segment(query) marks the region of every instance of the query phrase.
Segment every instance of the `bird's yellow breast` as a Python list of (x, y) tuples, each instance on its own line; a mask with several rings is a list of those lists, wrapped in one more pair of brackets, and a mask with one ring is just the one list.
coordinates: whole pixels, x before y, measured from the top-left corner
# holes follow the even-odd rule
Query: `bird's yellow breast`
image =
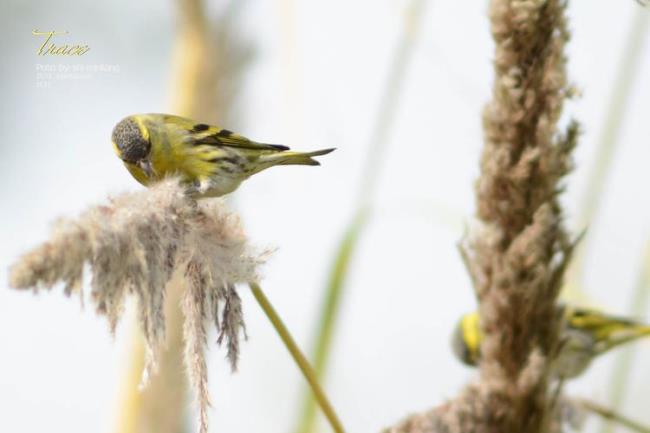
[[(201, 180), (213, 174), (213, 164), (206, 160), (205, 155), (207, 146), (195, 146), (186, 128), (181, 125), (176, 125), (168, 123), (162, 123), (157, 119), (153, 118), (149, 119), (145, 117), (143, 122), (148, 131), (151, 144), (151, 150), (150, 161), (157, 180), (170, 175), (180, 175), (188, 181)], [(140, 175), (144, 176), (143, 172), (136, 167)], [(130, 170), (133, 175), (138, 177)]]

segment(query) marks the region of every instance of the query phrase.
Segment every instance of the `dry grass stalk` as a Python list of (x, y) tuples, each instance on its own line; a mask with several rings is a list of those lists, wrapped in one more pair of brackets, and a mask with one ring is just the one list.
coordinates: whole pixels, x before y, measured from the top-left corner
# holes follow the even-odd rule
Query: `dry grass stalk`
[(216, 17), (208, 19), (202, 0), (177, 0), (178, 19), (177, 26), (177, 37), (174, 45), (173, 68), (174, 82), (172, 88), (172, 106), (175, 113), (212, 124), (216, 122), (220, 125), (235, 128), (237, 123), (239, 107), (237, 97), (240, 92), (242, 74), (254, 56), (252, 45), (238, 32), (238, 20), (245, 2), (229, 1), (217, 2), (220, 10)]
[[(252, 54), (250, 46), (237, 30), (238, 16), (242, 9), (242, 2), (219, 1), (219, 12), (208, 18), (203, 0), (177, 0), (177, 32), (172, 60), (173, 71), (171, 102), (172, 112), (211, 124), (215, 123), (235, 128), (237, 124), (237, 97), (241, 75)], [(186, 389), (188, 385), (183, 370), (183, 355), (187, 346), (184, 340), (184, 313), (180, 311), (185, 293), (184, 275), (182, 275), (168, 286), (166, 303), (168, 334), (168, 350), (161, 354), (159, 372), (151, 381), (146, 391), (130, 397), (134, 384), (130, 382), (123, 383), (125, 397), (118, 411), (118, 421), (114, 431), (120, 433), (176, 433), (186, 427)], [(203, 401), (204, 393), (195, 386), (196, 400)], [(131, 361), (134, 368), (138, 368), (142, 361), (135, 355)], [(206, 405), (202, 405), (199, 418), (205, 421)], [(237, 339), (227, 341), (236, 349)], [(136, 416), (127, 418), (132, 412)], [(231, 357), (231, 363), (237, 358)]]
[(485, 144), (481, 160), (481, 174), (477, 184), (477, 223), (462, 244), (461, 248), (477, 294), (485, 339), (481, 349), (481, 381), (465, 389), (457, 399), (429, 414), (435, 414), (435, 420), (404, 431), (417, 431), (527, 433), (556, 431), (558, 418), (553, 409), (553, 393), (549, 391), (549, 368), (557, 351), (559, 318), (555, 304), (572, 246), (563, 227), (561, 211), (557, 198), (562, 177), (572, 168), (570, 154), (576, 143), (579, 128), (572, 122), (564, 133), (557, 133), (557, 125), (567, 93), (564, 47), (569, 37), (564, 16), (567, 2), (560, 0), (491, 0), (489, 13), (496, 52), (494, 61), (495, 77), (492, 99), (485, 108), (483, 118)]
[(89, 208), (77, 219), (61, 219), (56, 224), (50, 239), (25, 255), (14, 264), (10, 273), (10, 286), (20, 289), (49, 289), (59, 282), (65, 283), (65, 293), (81, 292), (84, 265), (88, 263), (92, 272), (91, 293), (97, 312), (107, 316), (111, 331), (114, 331), (123, 311), (125, 297), (130, 294), (137, 297), (139, 308), (139, 321), (146, 343), (143, 385), (156, 370), (159, 351), (165, 341), (165, 298), (166, 288), (173, 274), (182, 271), (186, 281), (182, 304), (184, 318), (185, 360), (190, 380), (197, 392), (201, 414), (200, 430), (207, 431), (207, 407), (209, 403), (207, 387), (207, 369), (204, 357), (206, 341), (205, 320), (213, 320), (219, 332), (218, 343), (226, 342), (231, 368), (236, 369), (240, 335), (245, 331), (240, 300), (234, 287), (235, 283), (257, 281), (257, 267), (263, 262), (265, 254), (256, 252), (250, 247), (236, 216), (229, 212), (221, 201), (197, 202), (186, 196), (176, 180), (169, 178), (149, 190), (119, 195), (111, 199), (109, 204)]
[(184, 415), (188, 409), (187, 400), (189, 383), (185, 366), (183, 324), (185, 320), (181, 307), (181, 299), (186, 290), (186, 281), (183, 270), (178, 269), (173, 275), (166, 288), (165, 305), (166, 336), (165, 349), (160, 351), (158, 362), (158, 373), (150, 377), (146, 388), (138, 389), (145, 363), (145, 342), (141, 334), (137, 320), (137, 312), (129, 308), (121, 320), (131, 324), (129, 331), (133, 343), (128, 354), (131, 362), (120, 384), (124, 392), (123, 403), (118, 412), (119, 416), (113, 425), (111, 431), (117, 433), (177, 433), (186, 429), (187, 419)]

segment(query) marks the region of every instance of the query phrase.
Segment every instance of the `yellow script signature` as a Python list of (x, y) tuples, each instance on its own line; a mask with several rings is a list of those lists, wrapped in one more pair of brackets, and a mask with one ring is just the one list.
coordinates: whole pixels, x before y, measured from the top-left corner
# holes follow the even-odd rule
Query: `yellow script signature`
[(68, 34), (67, 30), (63, 32), (51, 31), (44, 32), (33, 29), (32, 33), (34, 36), (45, 37), (44, 41), (37, 51), (37, 55), (43, 56), (47, 55), (68, 56), (81, 56), (90, 50), (89, 45), (56, 45), (53, 41), (55, 35)]

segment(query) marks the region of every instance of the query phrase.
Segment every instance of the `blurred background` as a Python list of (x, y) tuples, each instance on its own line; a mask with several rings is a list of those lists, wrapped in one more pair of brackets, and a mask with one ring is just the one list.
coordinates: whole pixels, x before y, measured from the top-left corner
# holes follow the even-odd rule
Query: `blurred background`
[[(449, 334), (460, 314), (475, 307), (475, 298), (455, 245), (474, 211), (473, 187), (482, 143), (481, 109), (490, 96), (493, 52), (485, 1), (366, 0), (233, 2), (217, 0), (206, 2), (206, 18), (211, 25), (226, 29), (236, 51), (219, 60), (242, 59), (226, 120), (202, 118), (260, 141), (289, 144), (303, 150), (336, 147), (319, 168), (291, 167), (266, 171), (245, 183), (232, 199), (254, 244), (278, 248), (263, 270), (263, 287), (299, 343), (309, 354), (335, 254), (361, 199), (371, 201), (373, 208), (350, 262), (335, 328), (325, 388), (349, 432), (375, 432), (412, 412), (424, 410), (454, 396), (477, 373), (459, 364), (449, 351)], [(114, 432), (124, 372), (128, 366), (131, 326), (124, 321), (113, 340), (104, 318), (96, 316), (90, 304), (82, 309), (77, 298), (66, 299), (59, 288), (37, 296), (8, 289), (7, 269), (14, 260), (48, 235), (51, 222), (58, 216), (73, 216), (111, 194), (140, 188), (113, 154), (109, 138), (115, 122), (132, 113), (171, 111), (177, 5), (153, 0), (102, 2), (29, 2), (4, 0), (0, 20), (4, 33), (1, 93), (0, 193), (2, 198), (0, 262), (0, 432)], [(641, 276), (650, 264), (643, 256), (650, 243), (650, 79), (650, 11), (632, 0), (570, 1), (569, 77), (582, 96), (565, 104), (565, 116), (580, 120), (583, 131), (563, 198), (567, 223), (574, 233), (588, 227), (579, 268), (572, 271), (567, 297), (573, 301), (650, 320)], [(210, 335), (209, 368), (211, 396), (210, 427), (213, 432), (286, 432), (294, 430), (301, 410), (304, 380), (246, 287), (241, 288), (249, 339), (243, 346), (239, 373), (231, 375), (224, 354)], [(650, 339), (635, 345), (621, 411), (649, 425), (647, 400), (650, 390)], [(586, 375), (568, 386), (569, 393), (608, 404), (620, 351), (596, 361)], [(54, 43), (89, 45), (90, 51), (81, 57), (37, 56), (43, 38), (31, 35), (33, 30), (70, 32), (54, 38)], [(42, 74), (44, 65), (82, 65), (80, 72)], [(195, 406), (189, 406), (188, 431), (193, 431)], [(590, 421), (585, 431), (602, 431), (600, 422)], [(375, 187), (363, 186), (370, 176)]]

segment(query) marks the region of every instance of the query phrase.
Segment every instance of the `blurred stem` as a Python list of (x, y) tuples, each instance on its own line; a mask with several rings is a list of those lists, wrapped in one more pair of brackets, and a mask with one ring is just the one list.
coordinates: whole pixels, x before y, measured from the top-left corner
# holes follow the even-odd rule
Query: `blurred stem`
[[(146, 389), (140, 392), (137, 390), (143, 365), (143, 338), (136, 337), (135, 346), (131, 352), (130, 364), (123, 385), (123, 398), (120, 402), (118, 423), (115, 433), (178, 433), (184, 431), (187, 392), (187, 383), (183, 361), (183, 319), (180, 307), (180, 302), (184, 287), (182, 275), (175, 275), (168, 284), (165, 301), (167, 334), (166, 349), (160, 352), (159, 373), (152, 376)], [(172, 109), (175, 113), (194, 118), (209, 117), (214, 108), (215, 102), (210, 91), (215, 76), (214, 57), (205, 53), (212, 53), (208, 25), (204, 15), (203, 1), (199, 0), (177, 0), (178, 13), (177, 34), (172, 62), (174, 69), (172, 88)]]
[[(334, 330), (339, 314), (343, 289), (355, 248), (370, 214), (388, 143), (397, 110), (400, 103), (403, 85), (413, 54), (414, 43), (417, 39), (426, 0), (412, 0), (407, 12), (400, 38), (393, 53), (386, 86), (379, 104), (380, 108), (369, 140), (367, 158), (362, 172), (357, 207), (336, 252), (331, 270), (317, 329), (313, 356), (316, 378), (321, 382), (325, 376), (329, 354), (331, 350)], [(297, 428), (297, 433), (312, 433), (315, 429), (316, 414), (314, 401), (309, 393), (305, 392), (303, 396), (302, 410)]]
[(126, 370), (125, 378), (122, 382), (121, 391), (122, 395), (119, 399), (123, 407), (118, 414), (117, 426), (114, 430), (117, 432), (130, 433), (138, 431), (137, 426), (138, 415), (142, 404), (142, 395), (138, 389), (138, 384), (141, 379), (142, 373), (144, 366), (144, 346), (138, 323), (130, 318), (135, 317), (135, 310), (130, 310), (128, 316), (129, 316), (130, 339), (127, 349), (130, 356), (130, 362)]
[(293, 338), (279, 316), (258, 284), (254, 283), (250, 283), (250, 287), (255, 298), (262, 309), (271, 322), (277, 333), (309, 384), (319, 405), (329, 422), (333, 430), (337, 433), (344, 433), (343, 427), (334, 410), (320, 386), (318, 380), (314, 371), (307, 360), (298, 347)]
[(184, 416), (187, 386), (182, 354), (183, 341), (182, 330), (182, 315), (179, 306), (181, 295), (184, 288), (182, 275), (177, 272), (168, 284), (165, 305), (166, 324), (167, 328), (166, 350), (162, 350), (159, 357), (159, 372), (150, 378), (150, 382), (144, 390), (138, 391), (144, 365), (144, 341), (140, 333), (141, 332), (135, 321), (133, 325), (133, 341), (130, 353), (131, 358), (123, 385), (121, 406), (117, 425), (114, 431), (118, 433), (178, 433), (184, 430)]
[(584, 409), (598, 415), (612, 423), (616, 423), (638, 433), (650, 433), (650, 427), (645, 426), (618, 413), (614, 410), (610, 409), (592, 401), (583, 399), (577, 403)]
[[(362, 210), (356, 217), (347, 231), (341, 243), (332, 269), (330, 273), (324, 303), (322, 308), (315, 348), (313, 356), (314, 368), (317, 380), (322, 381), (331, 344), (335, 322), (339, 312), (342, 289), (352, 255), (362, 228), (365, 224), (368, 215)], [(310, 394), (305, 393), (303, 404), (298, 432), (311, 432), (314, 428), (316, 412), (315, 403)]]
[(288, 135), (289, 143), (299, 143), (303, 142), (303, 117), (302, 96), (301, 92), (303, 87), (302, 78), (298, 67), (300, 58), (296, 40), (295, 0), (277, 0), (277, 4), (279, 8), (279, 28), (282, 49), (281, 52), (281, 62), (283, 71), (284, 103), (284, 129)]
[(174, 112), (184, 116), (193, 117), (204, 117), (206, 111), (212, 111), (207, 106), (216, 104), (212, 97), (207, 96), (208, 90), (213, 87), (214, 71), (213, 62), (209, 61), (210, 45), (208, 26), (205, 18), (202, 0), (178, 0), (178, 34), (174, 48), (172, 65), (174, 69), (174, 79), (172, 87), (172, 105)]
[[(643, 57), (642, 53), (644, 41), (650, 19), (650, 15), (641, 7), (635, 14), (625, 48), (607, 107), (608, 107), (596, 152), (596, 159), (591, 168), (588, 178), (587, 189), (583, 198), (577, 223), (578, 230), (584, 230), (593, 220), (600, 205), (601, 199), (613, 158), (631, 91), (638, 75), (639, 63)], [(585, 248), (579, 248), (568, 273), (569, 287), (577, 287), (581, 286)]]
[[(629, 381), (632, 365), (634, 351), (632, 347), (627, 347), (619, 356), (615, 364), (610, 380), (609, 389), (609, 399), (611, 408), (615, 411), (620, 409), (623, 404), (626, 388)], [(630, 310), (631, 316), (638, 317), (645, 311), (650, 293), (650, 243), (648, 241), (641, 265), (641, 271), (638, 277)], [(611, 433), (614, 425), (610, 422), (605, 423), (601, 431), (604, 433)]]
[[(650, 18), (645, 10), (639, 9), (635, 14), (609, 104), (604, 126), (600, 137), (595, 161), (588, 179), (588, 189), (584, 198), (578, 223), (579, 228), (586, 227), (593, 219), (599, 206), (605, 183), (613, 159), (614, 151), (624, 117), (630, 94), (637, 77), (645, 37), (647, 33)], [(632, 353), (630, 348), (622, 353), (614, 369), (610, 381), (610, 400), (614, 410), (618, 410), (622, 403), (629, 378), (629, 372), (632, 361)], [(632, 315), (638, 315), (647, 303), (647, 286), (648, 258), (642, 267), (642, 274), (635, 290)], [(579, 250), (568, 275), (569, 287), (580, 287), (584, 265), (584, 248)], [(610, 421), (602, 425), (602, 433), (613, 433), (613, 425)]]
[(414, 45), (419, 33), (426, 0), (413, 0), (406, 12), (405, 20), (399, 40), (393, 53), (386, 87), (379, 103), (379, 110), (372, 133), (369, 140), (367, 157), (362, 174), (358, 201), (360, 209), (369, 208), (373, 200), (380, 175), (389, 137), (394, 125), (395, 115), (401, 101), (402, 89), (408, 68), (411, 62)]

